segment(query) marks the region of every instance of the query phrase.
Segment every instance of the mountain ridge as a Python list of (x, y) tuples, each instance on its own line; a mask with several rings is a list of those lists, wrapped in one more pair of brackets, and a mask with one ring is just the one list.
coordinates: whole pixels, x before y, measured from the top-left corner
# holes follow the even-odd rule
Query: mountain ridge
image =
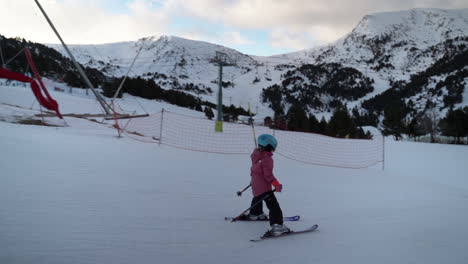
[[(223, 68), (224, 101), (246, 108), (251, 105), (256, 109), (255, 113), (261, 117), (274, 115), (279, 109), (273, 110), (265, 97), (265, 91), (275, 85), (279, 85), (282, 112), (286, 113), (292, 102), (298, 102), (298, 96), (310, 93), (310, 84), (319, 83), (321, 74), (305, 76), (297, 69), (310, 63), (319, 67), (314, 69), (320, 72), (324, 69), (334, 69), (331, 75), (326, 75), (328, 80), (341, 79), (340, 88), (355, 87), (356, 80), (341, 77), (350, 67), (358, 71), (359, 83), (366, 82), (364, 93), (358, 91), (348, 98), (342, 96), (339, 103), (327, 93), (334, 89), (313, 86), (314, 103), (303, 107), (307, 113), (329, 117), (331, 112), (338, 105), (346, 105), (351, 108), (357, 107), (364, 111), (371, 111), (361, 107), (363, 102), (383, 93), (390, 89), (401, 89), (414, 84), (411, 80), (442, 59), (465, 52), (468, 46), (468, 9), (432, 9), (422, 8), (402, 11), (374, 13), (364, 16), (352, 31), (335, 42), (325, 46), (296, 52), (265, 57), (248, 55), (227, 47), (202, 41), (189, 40), (174, 36), (147, 37), (131, 42), (84, 46), (71, 46), (79, 61), (87, 66), (97, 68), (112, 77), (120, 77), (124, 75), (140, 47), (144, 47), (130, 73), (131, 77), (141, 77), (153, 80), (164, 89), (181, 89), (184, 85), (196, 86), (201, 88), (185, 91), (204, 100), (215, 103), (217, 99), (216, 92), (218, 88), (218, 67), (213, 61), (217, 52), (224, 52), (233, 66)], [(432, 75), (433, 82), (442, 83), (452, 75), (457, 75), (458, 86), (466, 88), (465, 66), (461, 65), (456, 72)], [(468, 105), (468, 98), (463, 97), (461, 101), (438, 110), (442, 114), (446, 113), (448, 107), (459, 107)], [(439, 93), (450, 93), (444, 90), (439, 89)], [(296, 76), (286, 73), (296, 71)], [(286, 78), (295, 78), (294, 83)], [(426, 91), (420, 87), (414, 90)], [(168, 78), (160, 79), (161, 74)], [(63, 54), (59, 47), (54, 46)], [(399, 83), (398, 88), (394, 84)]]

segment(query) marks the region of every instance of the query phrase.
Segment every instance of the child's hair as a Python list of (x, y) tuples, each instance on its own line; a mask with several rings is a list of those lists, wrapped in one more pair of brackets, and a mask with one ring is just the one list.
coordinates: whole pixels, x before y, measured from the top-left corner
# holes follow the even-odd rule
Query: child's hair
[(274, 149), (270, 144), (266, 146), (259, 145), (259, 149), (265, 151), (271, 152), (275, 150)]

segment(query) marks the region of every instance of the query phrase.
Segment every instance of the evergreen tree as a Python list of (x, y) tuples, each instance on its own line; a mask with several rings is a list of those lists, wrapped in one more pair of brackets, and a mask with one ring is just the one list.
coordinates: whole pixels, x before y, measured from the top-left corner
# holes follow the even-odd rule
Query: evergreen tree
[(273, 121), (271, 117), (269, 116), (268, 116), (264, 118), (264, 126), (270, 127), (271, 128), (273, 124)]
[(311, 114), (310, 116), (309, 114), (309, 130), (310, 132), (319, 134), (323, 133), (320, 128), (320, 124), (318, 120), (315, 116), (316, 115)]
[(402, 138), (401, 134), (405, 131), (405, 126), (403, 121), (404, 115), (404, 114), (401, 108), (397, 107), (398, 108), (392, 107), (387, 107), (384, 112), (384, 119), (382, 123), (383, 125), (383, 134), (386, 135), (393, 135), (397, 141), (398, 140)]
[(64, 78), (63, 80), (69, 85), (73, 87), (84, 88), (85, 88), (84, 84), (85, 83), (81, 81), (80, 77), (78, 77), (78, 73), (77, 73), (72, 70), (69, 70), (65, 72)]
[(415, 139), (420, 136), (424, 135), (423, 131), (420, 124), (418, 122), (418, 118), (414, 117), (416, 118), (411, 119), (411, 120), (406, 126), (406, 132), (408, 135), (409, 136)]
[[(115, 82), (113, 81), (108, 81), (110, 82), (105, 82), (102, 87), (103, 91), (103, 95), (110, 98), (113, 97), (117, 89), (117, 86), (115, 86)], [(121, 98), (122, 96), (122, 90), (117, 97), (117, 98)]]
[(211, 107), (207, 106), (205, 106), (204, 112), (206, 117), (211, 120), (212, 120), (212, 119), (214, 116), (214, 114)]
[(296, 131), (308, 131), (309, 129), (309, 118), (308, 118), (306, 113), (303, 108), (298, 105), (292, 105), (289, 110), (286, 116), (289, 130)]
[(343, 108), (336, 109), (331, 118), (328, 124), (328, 135), (341, 138), (349, 137), (353, 138), (357, 136), (356, 128), (352, 119), (346, 107), (341, 107)]
[(450, 109), (445, 118), (441, 122), (442, 134), (447, 136), (456, 137), (456, 144), (461, 144), (461, 138), (468, 136), (468, 128), (467, 130), (468, 117), (467, 113), (461, 109), (454, 110)]
[(144, 84), (142, 92), (142, 96), (143, 98), (152, 99), (158, 99), (161, 97), (162, 91), (162, 90), (152, 79), (148, 80), (142, 79), (144, 80)]
[(325, 135), (327, 132), (328, 128), (328, 124), (325, 118), (325, 117), (322, 116), (322, 117), (319, 124), (318, 133), (321, 134)]
[(275, 113), (274, 118), (274, 128), (281, 130), (288, 130), (288, 124), (286, 120), (282, 114)]

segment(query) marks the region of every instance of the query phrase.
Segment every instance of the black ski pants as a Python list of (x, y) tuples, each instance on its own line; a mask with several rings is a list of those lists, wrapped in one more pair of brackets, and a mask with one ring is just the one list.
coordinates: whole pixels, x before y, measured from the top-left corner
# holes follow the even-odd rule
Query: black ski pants
[(253, 215), (259, 215), (263, 213), (263, 202), (258, 202), (264, 199), (263, 201), (267, 204), (266, 205), (269, 210), (269, 217), (270, 225), (277, 224), (283, 225), (283, 214), (279, 204), (274, 194), (274, 192), (267, 192), (253, 198), (252, 201), (251, 206), (253, 206), (250, 210), (250, 214)]

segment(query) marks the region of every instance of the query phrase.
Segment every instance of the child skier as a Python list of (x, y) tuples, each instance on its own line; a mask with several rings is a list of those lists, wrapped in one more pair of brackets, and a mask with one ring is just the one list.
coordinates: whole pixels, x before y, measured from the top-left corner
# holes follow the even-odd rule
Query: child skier
[(263, 202), (258, 202), (264, 199), (264, 200), (269, 210), (269, 219), (271, 230), (265, 235), (281, 235), (279, 234), (290, 232), (290, 229), (283, 225), (283, 215), (279, 204), (272, 190), (272, 185), (274, 186), (276, 192), (282, 192), (282, 186), (274, 176), (273, 173), (273, 162), (272, 155), (277, 146), (277, 141), (274, 136), (267, 134), (263, 134), (258, 137), (258, 147), (252, 152), (251, 157), (252, 162), (251, 171), (251, 185), (254, 198), (253, 196), (251, 205), (254, 206), (250, 209), (249, 216), (250, 220), (264, 220), (268, 217), (263, 212)]

